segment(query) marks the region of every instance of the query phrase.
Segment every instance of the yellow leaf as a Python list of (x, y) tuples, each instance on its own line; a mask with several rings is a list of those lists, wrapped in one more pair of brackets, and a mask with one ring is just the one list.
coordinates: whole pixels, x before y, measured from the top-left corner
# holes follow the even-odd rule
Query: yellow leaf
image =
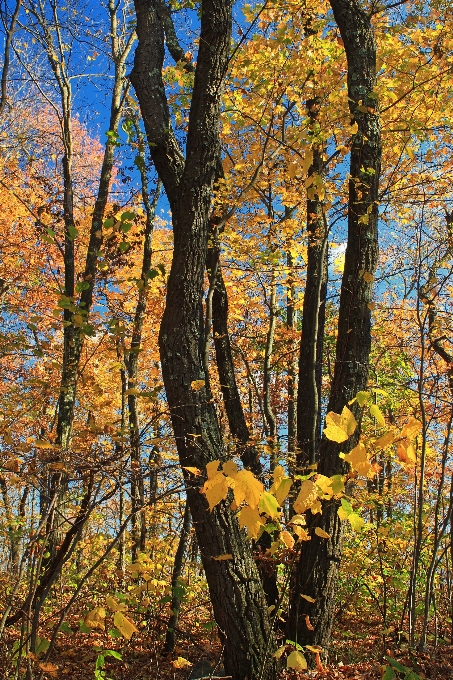
[(347, 519), (350, 513), (343, 508), (344, 507), (339, 507), (337, 511), (337, 513), (341, 521), (343, 521)]
[(326, 416), (326, 427), (324, 431), (325, 436), (330, 440), (339, 443), (346, 441), (354, 432), (357, 426), (357, 422), (352, 412), (344, 405), (341, 415), (330, 411)]
[(370, 413), (372, 417), (374, 417), (379, 425), (384, 426), (385, 424), (385, 419), (381, 411), (377, 405), (373, 404), (370, 408)]
[(279, 505), (282, 506), (289, 492), (292, 485), (292, 481), (290, 477), (285, 477), (281, 482), (278, 487), (274, 492), (277, 499)]
[(201, 492), (205, 494), (211, 511), (221, 500), (225, 500), (227, 496), (229, 487), (227, 478), (223, 474), (222, 472), (218, 472), (215, 476), (207, 480), (202, 488)]
[(405, 442), (399, 442), (396, 452), (399, 460), (405, 465), (411, 465), (416, 462), (416, 453), (414, 448), (411, 443)]
[(361, 531), (365, 523), (363, 518), (361, 517), (356, 513), (352, 513), (348, 515), (348, 520), (350, 523), (352, 528), (356, 531)]
[(317, 493), (316, 486), (311, 480), (306, 480), (302, 482), (300, 491), (296, 500), (293, 506), (296, 513), (301, 514), (309, 508), (317, 501), (318, 497)]
[(321, 653), (323, 652), (323, 648), (321, 646), (315, 645), (304, 645), (304, 648), (314, 653)]
[(37, 448), (46, 449), (51, 449), (54, 447), (53, 446), (50, 442), (40, 439), (39, 439), (34, 442), (34, 446)]
[(231, 554), (223, 554), (212, 558), (216, 561), (224, 561), (233, 559), (233, 555)]
[(140, 394), (140, 391), (136, 388), (130, 388), (125, 391), (125, 395), (131, 395), (136, 396)]
[(277, 660), (281, 658), (286, 649), (286, 645), (280, 647), (273, 653), (273, 657), (277, 659)]
[(305, 658), (301, 652), (297, 651), (293, 651), (287, 658), (287, 668), (291, 668), (297, 670), (307, 670), (307, 663)]
[(373, 442), (373, 443), (375, 447), (383, 449), (390, 445), (395, 441), (395, 437), (394, 432), (395, 431), (391, 430), (386, 433), (377, 439)]
[(253, 508), (249, 506), (245, 506), (240, 510), (239, 515), (239, 523), (241, 527), (245, 527), (247, 530), (248, 539), (249, 538), (257, 539), (261, 532), (261, 528), (264, 524), (264, 520), (260, 516), (257, 508)]
[(354, 135), (358, 133), (358, 125), (356, 121), (352, 126), (351, 124), (351, 131), (352, 135)]
[(310, 509), (310, 510), (312, 514), (322, 513), (322, 506), (320, 501), (319, 499), (313, 503)]
[(351, 467), (361, 475), (366, 476), (371, 467), (371, 465), (367, 457), (366, 448), (360, 441), (357, 446), (352, 449), (350, 453), (344, 455), (344, 460), (350, 463)]
[(123, 603), (121, 603), (111, 596), (106, 597), (106, 604), (109, 609), (114, 612), (119, 611), (127, 611), (127, 605)]
[(305, 153), (305, 155), (303, 163), (303, 169), (304, 173), (307, 173), (309, 169), (313, 162), (313, 151), (310, 147)]
[(408, 422), (403, 428), (401, 432), (401, 437), (410, 439), (414, 439), (422, 430), (422, 423), (418, 420), (412, 417)]
[(185, 469), (192, 474), (196, 476), (200, 476), (202, 474), (201, 470), (195, 467), (187, 466), (183, 466), (183, 469)]
[(334, 494), (332, 487), (332, 481), (330, 478), (323, 475), (317, 475), (315, 482), (316, 486), (319, 488), (322, 493), (324, 498), (327, 499), (331, 498)]
[(85, 616), (84, 622), (87, 627), (92, 628), (98, 628), (104, 631), (104, 625), (106, 614), (105, 608), (101, 607), (97, 607)]
[(289, 549), (292, 549), (295, 543), (294, 539), (289, 532), (285, 531), (281, 531), (280, 537), (285, 544)]
[(191, 387), (194, 391), (198, 391), (204, 388), (205, 386), (205, 380), (195, 380), (191, 382)]
[(305, 526), (306, 524), (306, 519), (304, 515), (302, 515), (296, 514), (295, 516), (294, 514), (289, 523), (290, 524), (294, 525)]
[(321, 538), (330, 539), (331, 537), (329, 534), (319, 527), (315, 527), (315, 534)]
[(232, 461), (227, 461), (223, 466), (222, 470), (224, 474), (230, 477), (235, 478), (238, 472), (237, 464)]
[(129, 640), (134, 632), (138, 632), (138, 630), (133, 622), (122, 614), (122, 612), (118, 611), (114, 615), (114, 624), (123, 636), (125, 639)]
[(179, 657), (175, 660), (171, 662), (172, 666), (177, 669), (184, 669), (188, 667), (192, 666), (192, 663), (183, 657)]
[(234, 486), (233, 490), (236, 504), (240, 506), (243, 501), (246, 501), (250, 507), (257, 508), (261, 495), (264, 490), (263, 484), (258, 480), (254, 476), (249, 470), (241, 470), (236, 476), (234, 480)]
[(274, 470), (273, 473), (273, 478), (274, 482), (273, 486), (278, 487), (285, 476), (285, 471), (282, 465), (277, 465)]
[(207, 476), (208, 480), (211, 479), (217, 475), (220, 462), (219, 460), (209, 462), (206, 466)]
[(303, 594), (300, 595), (300, 596), (307, 601), (311, 603), (314, 603), (316, 600), (310, 596)]
[(368, 283), (372, 282), (374, 277), (372, 276), (374, 275), (369, 272), (364, 272), (363, 275), (363, 279)]
[(299, 541), (306, 541), (311, 540), (311, 538), (307, 532), (300, 526), (296, 525), (293, 527), (293, 531), (297, 536)]
[(370, 311), (374, 311), (375, 310), (377, 306), (375, 302), (369, 302), (367, 306)]

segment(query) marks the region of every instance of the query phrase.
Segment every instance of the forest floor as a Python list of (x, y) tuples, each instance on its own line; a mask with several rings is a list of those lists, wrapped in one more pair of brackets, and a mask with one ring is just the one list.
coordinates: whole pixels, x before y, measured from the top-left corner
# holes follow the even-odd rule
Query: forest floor
[[(47, 663), (35, 657), (33, 664), (38, 680), (49, 680), (57, 678), (76, 680), (89, 680), (96, 677), (108, 680), (188, 680), (193, 666), (205, 659), (215, 666), (221, 658), (221, 647), (214, 631), (207, 631), (200, 628), (180, 630), (175, 650), (172, 655), (165, 655), (162, 651), (165, 628), (163, 621), (151, 627), (145, 627), (128, 642), (118, 639), (114, 640), (105, 632), (92, 630), (89, 635), (81, 633), (59, 633), (57, 644)], [(322, 670), (306, 671), (284, 670), (280, 675), (281, 680), (381, 680), (388, 664), (386, 656), (411, 669), (421, 678), (432, 680), (453, 680), (453, 647), (445, 644), (427, 648), (424, 653), (409, 650), (407, 644), (398, 646), (387, 641), (384, 648), (377, 624), (371, 621), (351, 620), (336, 626), (331, 651), (331, 662)], [(103, 650), (115, 650), (121, 653), (121, 660), (106, 656), (102, 675), (95, 676), (96, 661)], [(11, 670), (4, 676), (0, 669), (0, 679), (7, 680), (12, 677)], [(406, 674), (397, 674), (393, 677), (403, 680)], [(20, 665), (25, 672), (25, 659)]]

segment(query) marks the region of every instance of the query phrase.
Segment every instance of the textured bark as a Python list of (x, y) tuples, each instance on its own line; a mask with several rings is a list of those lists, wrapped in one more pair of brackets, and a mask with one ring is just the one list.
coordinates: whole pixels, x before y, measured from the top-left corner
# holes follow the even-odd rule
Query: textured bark
[[(173, 133), (162, 77), (164, 53), (164, 29), (157, 2), (153, 0), (136, 0), (138, 44), (131, 79), (139, 99), (152, 157), (159, 175), (163, 182), (172, 212), (174, 239), (173, 261), (168, 282), (167, 299), (159, 336), (159, 343), (164, 383), (181, 465), (204, 469), (209, 461), (225, 458), (219, 424), (208, 386), (195, 391), (191, 386), (193, 380), (207, 380), (204, 367), (205, 329), (202, 311), (204, 278), (212, 191), (220, 149), (218, 129), (221, 90), (228, 61), (231, 36), (231, 3), (224, 0), (203, 0), (201, 10), (201, 30), (186, 145), (185, 159)], [(266, 663), (274, 648), (265, 599), (256, 565), (227, 501), (221, 503), (209, 513), (205, 499), (186, 473), (187, 495), (216, 618), (225, 647), (225, 668), (234, 680), (272, 677), (272, 662)], [(226, 553), (234, 555), (231, 560), (217, 561), (213, 558)], [(268, 667), (260, 674), (264, 663)]]
[(250, 432), (245, 417), (236, 380), (231, 344), (228, 329), (228, 297), (219, 260), (219, 247), (217, 243), (208, 246), (206, 266), (210, 280), (210, 285), (214, 286), (212, 300), (212, 325), (217, 366), (224, 403), (231, 435), (238, 442), (238, 453), (245, 467), (249, 469), (257, 476), (261, 475), (262, 470), (257, 450), (250, 442)]
[(178, 590), (179, 586), (179, 581), (183, 568), (184, 558), (187, 552), (190, 540), (191, 515), (188, 502), (186, 504), (180, 536), (174, 562), (171, 585), (172, 591), (172, 598), (170, 606), (172, 613), (169, 618), (164, 649), (164, 653), (169, 653), (174, 651), (176, 639), (176, 630), (178, 623), (182, 596)]
[[(369, 305), (371, 298), (372, 282), (369, 277), (363, 277), (364, 271), (374, 275), (378, 253), (377, 227), (378, 219), (378, 192), (381, 158), (381, 138), (376, 96), (374, 90), (376, 79), (376, 50), (370, 18), (362, 9), (356, 0), (331, 0), (332, 9), (344, 43), (348, 62), (348, 93), (351, 113), (358, 125), (358, 131), (352, 138), (350, 169), (348, 221), (348, 239), (340, 298), (335, 368), (328, 409), (338, 413), (359, 391), (366, 388), (368, 379), (368, 366), (371, 343), (371, 323)], [(304, 544), (293, 585), (288, 636), (302, 644), (319, 644), (328, 648), (333, 619), (338, 572), (341, 556), (342, 529), (337, 513), (337, 502), (323, 503), (322, 515), (309, 516), (309, 524), (319, 526), (330, 534), (328, 541), (313, 534), (311, 541)], [(339, 445), (324, 438), (320, 446), (318, 472), (328, 476), (345, 472), (347, 467), (339, 457), (340, 450), (347, 451), (356, 444), (360, 433), (360, 426), (346, 444)], [(305, 617), (308, 613), (314, 631), (306, 630)], [(360, 423), (360, 409), (356, 403), (351, 408)], [(309, 595), (316, 601), (311, 604), (300, 597), (301, 593)]]
[[(308, 259), (307, 268), (307, 276), (304, 296), (301, 339), (299, 359), (299, 383), (297, 409), (297, 445), (298, 449), (297, 467), (300, 472), (305, 466), (314, 464), (320, 440), (320, 421), (323, 345), (325, 318), (325, 305), (328, 273), (327, 224), (323, 202), (314, 196), (307, 200)], [(308, 176), (316, 175), (323, 177), (325, 173), (322, 148), (313, 146), (313, 162), (309, 170)], [(312, 124), (317, 120), (319, 102), (314, 99), (307, 102), (307, 108)]]

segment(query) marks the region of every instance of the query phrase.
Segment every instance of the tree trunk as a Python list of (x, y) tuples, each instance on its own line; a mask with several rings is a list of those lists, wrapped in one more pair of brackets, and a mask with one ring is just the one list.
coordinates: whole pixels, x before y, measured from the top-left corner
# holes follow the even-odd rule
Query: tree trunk
[[(304, 296), (301, 339), (299, 359), (299, 383), (297, 409), (297, 437), (298, 441), (297, 467), (300, 472), (305, 466), (314, 464), (320, 440), (320, 421), (323, 347), (328, 267), (328, 249), (327, 245), (328, 233), (324, 202), (312, 193), (307, 200), (306, 208), (307, 212), (308, 251), (307, 276)], [(308, 173), (309, 176), (325, 177), (323, 150), (317, 145), (313, 145), (313, 161)], [(308, 112), (312, 125), (318, 117), (319, 103), (317, 99), (307, 100)]]
[[(377, 230), (378, 216), (378, 192), (381, 158), (381, 137), (376, 95), (374, 89), (376, 82), (376, 50), (370, 16), (361, 8), (357, 0), (331, 0), (332, 9), (344, 43), (348, 62), (348, 93), (350, 110), (359, 130), (353, 135), (350, 164), (348, 223), (348, 238), (340, 298), (335, 368), (328, 409), (338, 413), (361, 390), (366, 389), (368, 378), (368, 366), (371, 343), (371, 322), (369, 304), (371, 300), (372, 278), (376, 267), (378, 252)], [(304, 544), (293, 585), (289, 625), (289, 637), (301, 644), (318, 644), (328, 648), (333, 620), (338, 573), (341, 556), (342, 528), (337, 513), (337, 502), (324, 503), (322, 515), (308, 516), (310, 526), (318, 525), (331, 536), (327, 540), (313, 533), (310, 541)], [(341, 446), (324, 438), (320, 446), (318, 471), (327, 476), (344, 473), (347, 467), (339, 457), (340, 451), (348, 451), (357, 443), (360, 432), (359, 426), (353, 436)], [(360, 423), (360, 410), (356, 402), (351, 408)], [(308, 614), (314, 631), (308, 630), (305, 620)], [(301, 597), (301, 593), (313, 597), (313, 604)]]
[(172, 590), (171, 613), (168, 624), (164, 649), (164, 653), (169, 653), (174, 651), (176, 639), (176, 629), (178, 624), (182, 595), (180, 591), (181, 587), (179, 581), (182, 571), (184, 558), (187, 551), (190, 539), (191, 514), (190, 513), (189, 505), (186, 500), (185, 509), (178, 547), (176, 552), (172, 576), (171, 586)]
[[(205, 373), (205, 329), (203, 317), (203, 289), (212, 191), (220, 148), (218, 134), (221, 89), (228, 62), (231, 36), (231, 3), (218, 0), (203, 0), (201, 10), (201, 31), (188, 128), (185, 160), (172, 129), (162, 76), (164, 53), (164, 27), (158, 4), (153, 0), (135, 0), (139, 41), (131, 78), (139, 99), (152, 157), (159, 175), (163, 182), (172, 212), (174, 239), (173, 261), (168, 282), (167, 300), (159, 335), (159, 343), (164, 383), (181, 465), (198, 467), (203, 470), (209, 461), (226, 459), (218, 421)], [(266, 662), (275, 649), (263, 591), (255, 562), (227, 500), (209, 512), (205, 498), (199, 492), (199, 480), (193, 482), (190, 474), (184, 469), (189, 504), (206, 574), (215, 616), (225, 647), (225, 670), (236, 680), (242, 680), (260, 677), (262, 667), (266, 664), (262, 679), (272, 678), (274, 660)], [(205, 381), (205, 387), (192, 389), (193, 381)], [(214, 557), (231, 553), (232, 559), (217, 561)]]

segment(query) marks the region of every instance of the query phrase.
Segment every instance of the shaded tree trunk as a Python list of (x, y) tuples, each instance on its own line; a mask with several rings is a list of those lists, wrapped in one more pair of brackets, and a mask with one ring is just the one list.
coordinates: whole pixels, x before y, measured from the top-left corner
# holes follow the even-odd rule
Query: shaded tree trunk
[[(331, 0), (332, 9), (344, 43), (348, 62), (348, 94), (351, 114), (359, 128), (352, 138), (350, 169), (348, 218), (348, 238), (340, 298), (335, 368), (328, 409), (338, 413), (359, 391), (366, 388), (368, 380), (368, 366), (371, 343), (371, 322), (369, 304), (371, 300), (372, 278), (376, 267), (378, 252), (377, 230), (378, 216), (378, 191), (382, 150), (377, 98), (374, 89), (376, 82), (376, 50), (371, 19), (356, 0)], [(289, 637), (301, 644), (319, 644), (328, 648), (333, 620), (339, 564), (341, 559), (342, 529), (337, 513), (338, 503), (323, 503), (323, 515), (308, 516), (309, 524), (319, 526), (330, 535), (329, 539), (320, 538), (314, 532), (310, 541), (304, 544), (294, 580), (289, 623)], [(348, 451), (357, 443), (360, 432), (359, 426), (353, 436), (341, 446), (324, 438), (320, 444), (318, 471), (327, 476), (344, 473), (347, 467), (339, 456), (340, 450)], [(360, 423), (361, 409), (355, 403), (351, 408)], [(308, 614), (314, 630), (309, 631), (304, 620)], [(301, 597), (301, 593), (313, 597), (313, 604)], [(364, 277), (364, 272), (372, 275)]]
[[(184, 158), (173, 131), (162, 76), (164, 56), (164, 27), (158, 4), (153, 0), (135, 0), (139, 41), (131, 78), (139, 99), (152, 157), (159, 175), (163, 182), (172, 212), (174, 239), (173, 260), (169, 278), (166, 304), (159, 335), (159, 344), (163, 376), (180, 461), (183, 466), (194, 466), (203, 470), (209, 461), (226, 459), (218, 421), (205, 373), (205, 327), (203, 317), (203, 289), (212, 191), (220, 148), (218, 134), (220, 95), (228, 60), (231, 36), (231, 3), (218, 0), (203, 0), (201, 8), (201, 31)], [(194, 481), (185, 469), (188, 500), (211, 596), (215, 616), (225, 648), (225, 668), (234, 680), (260, 677), (261, 669), (266, 666), (261, 676), (263, 680), (273, 676), (273, 660), (267, 662), (274, 646), (263, 590), (255, 563), (227, 501), (221, 503), (209, 513), (205, 498), (199, 493), (198, 480)], [(191, 383), (205, 380), (205, 388), (194, 390)], [(233, 559), (218, 561), (213, 558), (230, 553)]]
[(179, 580), (182, 572), (184, 559), (187, 552), (190, 540), (191, 515), (189, 505), (186, 501), (182, 527), (174, 562), (171, 585), (172, 592), (171, 609), (171, 613), (168, 624), (164, 649), (165, 653), (173, 652), (176, 640), (176, 629), (178, 624), (182, 595)]

